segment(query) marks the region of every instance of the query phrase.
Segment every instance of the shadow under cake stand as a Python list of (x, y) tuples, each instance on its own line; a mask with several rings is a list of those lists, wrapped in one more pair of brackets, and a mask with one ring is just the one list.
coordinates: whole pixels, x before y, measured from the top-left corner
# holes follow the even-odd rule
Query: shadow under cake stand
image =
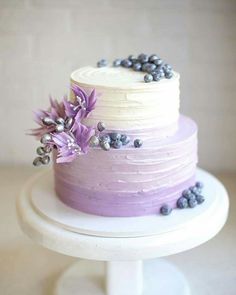
[(164, 260), (157, 258), (179, 253), (197, 246), (207, 241), (215, 236), (226, 222), (229, 204), (226, 190), (217, 179), (205, 171), (198, 169), (196, 178), (204, 183), (203, 195), (207, 198), (205, 202), (193, 209), (175, 210), (168, 216), (155, 215), (142, 217), (115, 218), (97, 216), (83, 213), (64, 205), (55, 194), (53, 186), (53, 170), (48, 170), (33, 177), (26, 183), (17, 201), (18, 220), (24, 232), (37, 243), (54, 251), (75, 257), (84, 258), (73, 265), (61, 275), (55, 287), (55, 295), (79, 294), (84, 295), (156, 295), (160, 294), (171, 295), (186, 295), (191, 293), (189, 286), (183, 274), (173, 265)]

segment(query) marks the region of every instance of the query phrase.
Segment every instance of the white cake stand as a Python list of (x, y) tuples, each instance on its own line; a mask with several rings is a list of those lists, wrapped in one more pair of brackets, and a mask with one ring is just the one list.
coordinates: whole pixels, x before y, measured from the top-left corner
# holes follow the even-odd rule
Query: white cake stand
[(85, 259), (79, 261), (63, 273), (56, 284), (55, 295), (79, 294), (84, 295), (156, 295), (160, 294), (171, 295), (186, 295), (191, 293), (185, 278), (178, 269), (164, 260), (158, 259), (143, 261), (143, 260), (171, 255), (193, 248), (207, 241), (216, 235), (223, 226), (227, 218), (229, 202), (226, 190), (218, 180), (208, 173), (199, 169), (197, 173), (197, 178), (205, 183), (204, 193), (206, 202), (194, 209), (176, 210), (169, 216), (156, 215), (144, 217), (118, 218), (100, 217), (79, 212), (64, 205), (56, 196), (53, 189), (53, 179), (51, 170), (39, 174), (30, 179), (22, 191), (17, 201), (17, 210), (19, 222), (24, 232), (35, 241), (45, 247), (64, 254)]

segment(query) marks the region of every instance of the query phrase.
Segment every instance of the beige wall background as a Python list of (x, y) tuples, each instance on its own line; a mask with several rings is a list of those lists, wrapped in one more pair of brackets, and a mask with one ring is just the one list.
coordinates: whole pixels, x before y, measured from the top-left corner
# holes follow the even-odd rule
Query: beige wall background
[(94, 65), (99, 58), (112, 59), (142, 52), (157, 53), (168, 60), (181, 74), (181, 112), (194, 118), (199, 126), (199, 154), (200, 166), (214, 171), (225, 170), (236, 171), (236, 50), (236, 0), (162, 0), (102, 0), (98, 1), (92, 0), (0, 0), (0, 135), (0, 164), (24, 164), (31, 165), (38, 144), (33, 138), (25, 136), (26, 130), (34, 126), (32, 119), (32, 110), (48, 106), (48, 93), (58, 98), (68, 92), (70, 73), (78, 67), (89, 64)]

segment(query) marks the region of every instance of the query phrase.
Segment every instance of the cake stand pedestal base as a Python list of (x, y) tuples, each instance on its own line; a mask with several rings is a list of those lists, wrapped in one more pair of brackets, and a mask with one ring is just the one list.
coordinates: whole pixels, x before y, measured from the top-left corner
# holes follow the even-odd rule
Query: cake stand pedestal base
[[(74, 294), (89, 295), (157, 295), (161, 294), (170, 295), (190, 295), (190, 289), (186, 279), (182, 273), (174, 266), (163, 259), (156, 259), (145, 261), (142, 269), (142, 262), (119, 262), (119, 266), (114, 262), (104, 263), (106, 262), (97, 262), (86, 260), (81, 260), (70, 267), (62, 274), (57, 282), (54, 295), (67, 295)], [(112, 276), (116, 270), (109, 271), (110, 267), (120, 269), (123, 267), (123, 271), (116, 274), (114, 278)], [(128, 272), (129, 267), (128, 263), (133, 270), (132, 273)], [(138, 281), (132, 279), (133, 273)], [(141, 277), (138, 275), (141, 269)]]

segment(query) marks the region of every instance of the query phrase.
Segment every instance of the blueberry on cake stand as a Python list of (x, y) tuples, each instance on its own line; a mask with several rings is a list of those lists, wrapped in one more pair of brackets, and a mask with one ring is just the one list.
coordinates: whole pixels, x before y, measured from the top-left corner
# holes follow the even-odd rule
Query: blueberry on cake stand
[(45, 247), (60, 253), (79, 258), (83, 258), (64, 272), (58, 280), (55, 289), (55, 294), (60, 295), (78, 294), (85, 295), (152, 295), (156, 294), (175, 295), (184, 295), (191, 294), (188, 284), (183, 274), (173, 265), (158, 258), (178, 253), (196, 247), (214, 237), (223, 226), (227, 218), (229, 202), (226, 190), (217, 179), (205, 171), (197, 169), (197, 179), (205, 183), (204, 194), (207, 200), (201, 205), (194, 209), (175, 209), (170, 216), (152, 215), (153, 216), (112, 218), (85, 214), (64, 205), (57, 197), (53, 188), (53, 174), (51, 170), (39, 174), (30, 179), (19, 196), (17, 203), (17, 209), (19, 222), (24, 232), (36, 242)]

